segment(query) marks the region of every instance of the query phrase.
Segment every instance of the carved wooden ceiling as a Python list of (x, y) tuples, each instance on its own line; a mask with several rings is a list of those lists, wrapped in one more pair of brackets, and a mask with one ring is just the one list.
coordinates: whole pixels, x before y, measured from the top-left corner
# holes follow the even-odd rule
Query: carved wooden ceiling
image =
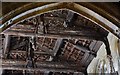
[(58, 9), (60, 10), (56, 10), (37, 15), (27, 19), (25, 19), (14, 25), (13, 25), (6, 30), (5, 30), (3, 35), (2, 33), (2, 44), (3, 48), (2, 65), (4, 70), (5, 68), (5, 75), (8, 73), (13, 75), (13, 72), (15, 75), (17, 71), (20, 75), (25, 74), (38, 75), (42, 75), (46, 74), (51, 75), (73, 75), (77, 72), (78, 75), (83, 73), (84, 74), (85, 74), (88, 66), (95, 56), (96, 56), (97, 52), (102, 44), (105, 43), (107, 46), (108, 54), (109, 52), (109, 44), (107, 40), (107, 43), (105, 38), (106, 38), (109, 32), (102, 28), (100, 26), (86, 18), (75, 12), (67, 9)]
[[(3, 60), (3, 67), (6, 69), (20, 70), (28, 68), (34, 68), (33, 71), (38, 70), (40, 69), (44, 71), (44, 68), (42, 68), (40, 67), (45, 67), (45, 70), (46, 69), (52, 72), (58, 72), (62, 71), (66, 73), (70, 72), (73, 73), (74, 71), (77, 72), (84, 72), (94, 57), (95, 57), (98, 50), (102, 44), (102, 42), (101, 41), (97, 41), (98, 39), (101, 40), (101, 38), (107, 36), (108, 32), (104, 30), (100, 27), (92, 22), (79, 15), (72, 11), (65, 9), (61, 9), (63, 10), (58, 10), (39, 15), (22, 21), (6, 30), (5, 33), (9, 33), (10, 35), (5, 36), (5, 39), (7, 39), (4, 51)], [(65, 38), (64, 35), (72, 36), (72, 38)], [(57, 35), (58, 38), (53, 38), (52, 35)], [(32, 36), (32, 34), (38, 34), (38, 36)], [(17, 36), (19, 32), (22, 35)], [(15, 63), (11, 63), (11, 61), (15, 61)], [(11, 65), (11, 66), (7, 63), (9, 62)], [(45, 35), (51, 35), (49, 36), (45, 37), (47, 36)], [(73, 38), (76, 36), (78, 38)], [(44, 35), (45, 36), (40, 36), (40, 35)], [(82, 37), (86, 37), (86, 39), (84, 38)]]
[(108, 33), (108, 32), (96, 24), (81, 16), (72, 11), (65, 9), (62, 10), (58, 10), (43, 14), (39, 15), (29, 19), (24, 20), (6, 30), (4, 33), (8, 33), (12, 35), (16, 35), (20, 34), (22, 36), (35, 36), (34, 34), (38, 35), (38, 36), (42, 35), (47, 36), (47, 35), (51, 35), (51, 37), (56, 35), (58, 37), (64, 37), (64, 34), (67, 38), (67, 34), (69, 39), (69, 36), (79, 37), (83, 38), (81, 37), (87, 38), (101, 40), (102, 37), (106, 37)]

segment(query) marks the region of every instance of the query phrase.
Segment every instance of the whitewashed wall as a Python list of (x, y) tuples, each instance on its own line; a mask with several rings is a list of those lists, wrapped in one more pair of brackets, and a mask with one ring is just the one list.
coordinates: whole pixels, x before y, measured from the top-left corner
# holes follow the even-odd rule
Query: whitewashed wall
[[(108, 38), (110, 45), (110, 47), (113, 59), (113, 64), (116, 72), (117, 70), (118, 72), (118, 68), (120, 68), (120, 66), (118, 66), (118, 60), (119, 56), (118, 51), (118, 41), (117, 36), (116, 38), (113, 34), (109, 33), (107, 38)], [(103, 60), (108, 61), (107, 59), (105, 46), (103, 43), (99, 50), (97, 54), (97, 57), (92, 60), (92, 61), (88, 67), (87, 72), (90, 73), (95, 73), (97, 69), (96, 68), (97, 64), (98, 65), (99, 60)], [(120, 71), (119, 74), (120, 75)]]

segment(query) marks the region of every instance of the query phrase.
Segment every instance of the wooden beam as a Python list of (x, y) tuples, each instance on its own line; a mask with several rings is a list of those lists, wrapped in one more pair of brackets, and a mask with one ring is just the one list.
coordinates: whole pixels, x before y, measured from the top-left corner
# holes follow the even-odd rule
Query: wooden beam
[(57, 40), (54, 47), (52, 53), (53, 51), (53, 56), (57, 56), (56, 55), (63, 41), (63, 39), (57, 39)]
[(10, 41), (10, 35), (5, 35), (4, 46), (3, 54), (4, 58), (7, 58), (7, 54), (9, 54), (8, 51), (9, 53)]
[(102, 41), (97, 41), (93, 49), (91, 50), (94, 51), (96, 54), (97, 52), (103, 43)]
[(89, 54), (87, 58), (86, 58), (84, 63), (85, 67), (88, 67), (91, 62), (94, 58), (95, 56), (91, 54)]
[(26, 64), (28, 64), (24, 61), (9, 60), (2, 60), (2, 69), (18, 70), (22, 70), (37, 71), (44, 71), (48, 70), (52, 72), (80, 72), (84, 70), (84, 68), (82, 67), (76, 66), (75, 64), (71, 64), (60, 62), (40, 62), (34, 63), (38, 66), (34, 68), (26, 68)]
[(90, 39), (100, 40), (102, 37), (101, 36), (97, 34), (97, 35), (93, 33), (91, 35), (89, 34), (90, 35), (82, 33), (84, 34), (82, 35), (72, 35), (68, 34), (70, 35), (65, 34), (67, 35), (57, 34), (42, 34), (28, 33), (24, 33), (18, 32), (9, 31), (1, 33), (2, 34), (13, 35), (18, 36), (29, 37), (33, 36), (38, 37), (43, 37), (56, 38), (70, 39), (74, 38), (79, 39), (77, 38)]
[[(51, 55), (52, 57), (53, 53), (49, 52), (46, 52), (34, 51), (34, 54), (41, 54), (45, 55), (43, 54), (47, 55)], [(26, 51), (14, 50), (9, 51), (12, 53), (26, 53)]]
[(104, 42), (100, 41), (93, 40), (89, 46), (89, 49), (94, 52), (97, 53), (97, 51), (98, 51), (100, 47), (103, 43)]
[(0, 61), (3, 55), (3, 49), (4, 43), (3, 45), (4, 38), (1, 36), (4, 36), (0, 34)]
[(17, 70), (23, 70), (36, 71), (44, 71), (48, 70), (52, 72), (77, 72), (77, 70), (69, 69), (65, 69), (61, 68), (63, 69), (57, 68), (49, 68), (51, 67), (47, 68), (41, 68), (43, 67), (35, 68), (28, 68), (30, 69), (23, 67), (25, 68), (22, 67), (12, 66), (8, 65), (10, 66), (2, 66), (2, 69)]

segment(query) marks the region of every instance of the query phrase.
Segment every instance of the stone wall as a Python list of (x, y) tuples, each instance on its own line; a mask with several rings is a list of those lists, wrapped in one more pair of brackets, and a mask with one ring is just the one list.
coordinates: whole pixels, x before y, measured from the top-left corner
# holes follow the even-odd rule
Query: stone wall
[[(97, 71), (98, 67), (98, 65), (101, 61), (102, 63), (100, 64), (104, 63), (102, 61), (104, 60), (106, 64), (107, 65), (103, 65), (106, 66), (109, 70), (109, 67), (107, 67), (109, 63), (107, 57), (105, 46), (103, 43), (99, 50), (97, 54), (97, 57), (93, 59), (89, 66), (88, 67), (87, 72), (90, 73), (95, 73), (99, 71)], [(120, 58), (118, 50), (118, 45), (119, 47), (118, 42), (118, 38), (113, 35), (114, 34), (109, 33), (108, 37), (107, 37), (109, 41), (110, 45), (110, 46), (111, 51), (112, 55), (113, 60), (112, 58), (113, 62), (113, 63), (115, 71), (118, 71), (119, 70), (120, 72), (119, 68), (120, 70), (120, 65), (119, 65), (118, 64), (118, 59)], [(120, 61), (119, 63), (120, 64)], [(119, 74), (120, 74), (120, 73), (119, 72)]]

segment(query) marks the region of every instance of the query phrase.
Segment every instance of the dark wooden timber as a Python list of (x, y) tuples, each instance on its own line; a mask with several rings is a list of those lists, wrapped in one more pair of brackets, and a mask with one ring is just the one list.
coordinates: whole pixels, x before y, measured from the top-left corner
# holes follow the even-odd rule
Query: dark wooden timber
[(6, 56), (3, 58), (7, 58), (8, 53), (9, 54), (10, 42), (10, 35), (5, 35), (4, 46), (3, 56)]
[(66, 35), (58, 34), (42, 34), (28, 33), (24, 33), (11, 31), (7, 31), (9, 32), (0, 33), (2, 34), (13, 35), (27, 37), (33, 37), (31, 36), (40, 37), (44, 37), (53, 38), (57, 38), (70, 39), (74, 38), (78, 39), (76, 38), (90, 39), (94, 39), (98, 40), (102, 38), (101, 36), (95, 33), (89, 34), (88, 36), (88, 32), (86, 35), (84, 32), (80, 35), (74, 35), (64, 34)]
[(56, 55), (63, 41), (63, 39), (57, 39), (57, 40), (52, 52), (53, 52), (53, 56), (57, 56)]
[(28, 62), (23, 61), (9, 60), (4, 60), (3, 58), (2, 63), (2, 69), (18, 70), (22, 70), (37, 71), (44, 71), (48, 70), (54, 72), (62, 72), (60, 71), (65, 72), (77, 72), (78, 71), (79, 72), (83, 70), (85, 69), (81, 67), (80, 69), (78, 66), (77, 66), (73, 64), (60, 62), (40, 62), (34, 63), (38, 66), (35, 68), (27, 68), (25, 67), (27, 63)]

